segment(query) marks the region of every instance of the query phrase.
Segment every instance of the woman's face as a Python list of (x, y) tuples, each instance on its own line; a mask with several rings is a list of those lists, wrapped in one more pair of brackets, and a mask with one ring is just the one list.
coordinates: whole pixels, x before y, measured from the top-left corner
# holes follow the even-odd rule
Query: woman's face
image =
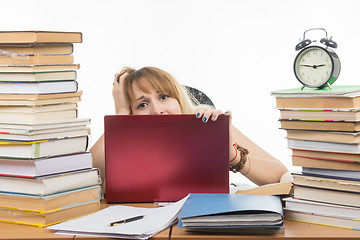
[(132, 89), (134, 94), (135, 100), (130, 104), (132, 111), (132, 115), (147, 115), (168, 114), (181, 114), (181, 108), (179, 102), (174, 98), (170, 97), (165, 93), (158, 92), (153, 86), (145, 82), (146, 92), (141, 91), (135, 84), (132, 85)]

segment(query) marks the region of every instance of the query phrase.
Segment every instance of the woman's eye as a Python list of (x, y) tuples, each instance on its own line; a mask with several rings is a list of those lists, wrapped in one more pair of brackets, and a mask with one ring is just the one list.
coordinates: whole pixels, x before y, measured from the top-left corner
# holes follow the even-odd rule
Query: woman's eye
[(164, 94), (161, 94), (160, 97), (161, 100), (167, 99), (169, 96)]
[(142, 103), (138, 105), (137, 109), (139, 109), (143, 108), (147, 106), (147, 103)]

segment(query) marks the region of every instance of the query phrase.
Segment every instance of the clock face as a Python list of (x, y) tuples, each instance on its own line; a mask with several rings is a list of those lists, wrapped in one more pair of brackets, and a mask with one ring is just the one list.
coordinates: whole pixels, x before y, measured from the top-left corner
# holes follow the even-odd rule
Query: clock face
[(299, 81), (304, 85), (310, 87), (320, 87), (327, 83), (333, 76), (334, 66), (333, 58), (328, 51), (321, 47), (313, 46), (314, 47), (309, 47), (302, 50), (297, 56), (295, 60), (294, 67), (295, 74)]

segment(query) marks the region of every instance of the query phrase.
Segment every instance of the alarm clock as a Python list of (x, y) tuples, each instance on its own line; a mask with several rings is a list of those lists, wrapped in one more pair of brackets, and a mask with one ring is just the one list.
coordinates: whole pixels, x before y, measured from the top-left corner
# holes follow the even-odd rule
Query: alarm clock
[[(337, 79), (340, 73), (341, 66), (339, 56), (330, 48), (337, 48), (337, 43), (332, 40), (333, 39), (327, 37), (327, 33), (325, 29), (321, 28), (315, 28), (304, 31), (303, 40), (295, 46), (296, 51), (302, 50), (297, 54), (295, 59), (293, 67), (295, 75), (298, 81), (303, 85), (302, 90), (304, 87), (315, 88), (322, 88), (327, 87), (331, 88), (331, 84), (333, 84)], [(326, 34), (326, 38), (322, 38), (319, 45), (316, 40), (305, 39), (305, 34), (309, 31), (313, 30), (323, 30)]]

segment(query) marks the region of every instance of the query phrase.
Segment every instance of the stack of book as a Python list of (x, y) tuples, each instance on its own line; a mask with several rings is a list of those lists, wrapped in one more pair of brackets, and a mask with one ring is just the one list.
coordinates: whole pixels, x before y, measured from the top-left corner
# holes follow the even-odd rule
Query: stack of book
[(294, 172), (294, 197), (285, 199), (285, 215), (286, 219), (326, 225), (352, 229), (360, 229), (360, 133), (360, 86), (332, 86), (332, 88), (316, 89), (306, 88), (302, 90), (300, 88), (275, 91), (271, 94), (276, 97), (276, 105), (280, 112), (280, 117), (281, 128), (286, 130), (288, 145), (292, 152), (292, 161), (294, 166), (301, 167), (302, 171)]
[(82, 91), (79, 91), (76, 76), (80, 64), (74, 64), (73, 43), (82, 43), (82, 34), (78, 32), (13, 31), (11, 32), (0, 32), (0, 222), (18, 223), (43, 227), (95, 212), (99, 209), (100, 198), (99, 175), (98, 170), (92, 168), (92, 158), (91, 153), (87, 151), (90, 131), (89, 127), (90, 119), (78, 118), (77, 104), (81, 99)]

